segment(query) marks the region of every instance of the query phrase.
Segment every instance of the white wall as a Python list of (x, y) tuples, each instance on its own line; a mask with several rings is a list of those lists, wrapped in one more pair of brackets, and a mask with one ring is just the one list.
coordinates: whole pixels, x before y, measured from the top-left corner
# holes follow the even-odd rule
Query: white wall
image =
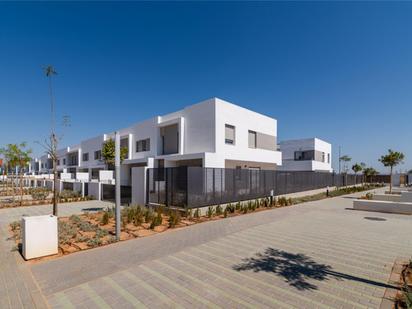
[(82, 156), (80, 157), (81, 161), (81, 166), (82, 168), (103, 167), (104, 163), (100, 160), (96, 160), (94, 159), (94, 155), (95, 151), (101, 150), (104, 142), (105, 134), (92, 138), (82, 141), (80, 145), (82, 152), (82, 154), (87, 153), (88, 153), (88, 161), (82, 161), (83, 157)]
[[(281, 153), (278, 151), (274, 151), (262, 149), (249, 148), (248, 139), (248, 131), (250, 130), (273, 136), (277, 138), (277, 120), (254, 112), (241, 107), (216, 98), (216, 125), (215, 129), (216, 133), (215, 140), (217, 154), (227, 159), (248, 161), (263, 162), (281, 165)], [(235, 126), (235, 145), (230, 145), (225, 143), (225, 124), (227, 124)]]

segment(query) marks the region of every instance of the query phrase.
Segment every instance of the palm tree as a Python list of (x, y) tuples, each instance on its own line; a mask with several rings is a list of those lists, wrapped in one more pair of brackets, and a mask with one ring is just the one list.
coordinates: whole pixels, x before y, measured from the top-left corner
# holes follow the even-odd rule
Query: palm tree
[(57, 200), (57, 179), (58, 175), (57, 170), (57, 164), (58, 158), (57, 149), (58, 141), (57, 137), (55, 133), (55, 105), (53, 93), (52, 82), (52, 77), (57, 74), (53, 66), (49, 65), (44, 68), (45, 74), (49, 81), (50, 107), (51, 105), (51, 126), (50, 143), (46, 143), (47, 147), (47, 152), (52, 160), (53, 164), (53, 215), (56, 216), (58, 215)]
[(379, 160), (385, 167), (390, 167), (390, 188), (389, 192), (392, 193), (392, 181), (393, 167), (394, 167), (402, 163), (405, 157), (403, 153), (395, 151), (388, 149), (388, 154), (384, 155), (383, 154)]

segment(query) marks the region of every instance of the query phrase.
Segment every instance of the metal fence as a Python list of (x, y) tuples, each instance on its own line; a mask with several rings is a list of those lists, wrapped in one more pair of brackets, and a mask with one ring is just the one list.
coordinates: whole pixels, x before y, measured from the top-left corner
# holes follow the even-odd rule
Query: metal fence
[(261, 170), (190, 167), (177, 167), (175, 168), (155, 168), (147, 170), (147, 201), (152, 204), (159, 204), (173, 206), (193, 208), (265, 197), (272, 195), (276, 196), (291, 193), (317, 189), (329, 186), (341, 186), (354, 185), (363, 182), (363, 176), (359, 175), (318, 172), (294, 172)]

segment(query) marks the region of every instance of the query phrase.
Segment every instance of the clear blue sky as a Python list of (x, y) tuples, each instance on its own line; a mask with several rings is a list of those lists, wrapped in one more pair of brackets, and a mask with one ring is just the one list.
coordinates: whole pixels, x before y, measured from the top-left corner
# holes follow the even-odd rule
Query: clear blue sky
[(2, 117), (0, 124), (0, 144), (28, 141), (36, 154), (41, 154), (41, 147), (32, 143), (47, 136), (49, 127), (49, 105), (47, 81), (42, 72), (42, 65), (53, 64), (59, 73), (54, 82), (59, 124), (63, 115), (71, 115), (71, 127), (63, 128), (63, 145), (70, 145), (86, 138), (117, 129), (156, 115), (171, 112), (202, 100), (215, 96), (277, 118), (279, 140), (285, 139), (317, 136), (333, 143), (335, 160), (339, 146), (356, 162), (362, 161), (382, 170), (377, 158), (389, 148), (405, 152), (407, 159), (402, 169), (412, 169), (412, 3), (365, 2), (359, 3), (296, 3), (106, 3), (0, 3), (0, 102)]

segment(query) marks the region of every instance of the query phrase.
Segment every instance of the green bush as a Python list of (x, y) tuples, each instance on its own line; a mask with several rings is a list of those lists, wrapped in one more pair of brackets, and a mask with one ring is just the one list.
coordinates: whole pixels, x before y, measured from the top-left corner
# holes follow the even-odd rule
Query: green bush
[(90, 238), (87, 242), (87, 245), (93, 248), (101, 245), (102, 244), (102, 240), (100, 238), (96, 237), (95, 237), (91, 239)]
[(77, 237), (77, 231), (76, 227), (72, 224), (63, 221), (59, 221), (58, 224), (59, 244), (67, 244), (71, 243), (73, 238)]
[(223, 213), (224, 218), (227, 218), (228, 214), (228, 210), (227, 207), (226, 207)]
[(157, 212), (157, 214), (152, 221), (150, 227), (150, 229), (154, 229), (157, 225), (158, 226), (162, 224), (162, 216), (161, 212)]
[(69, 218), (69, 220), (75, 224), (79, 224), (82, 220), (78, 215), (71, 215)]
[(146, 209), (144, 216), (144, 219), (146, 223), (151, 223), (155, 216), (155, 213), (150, 209)]
[(216, 206), (215, 211), (216, 215), (219, 216), (223, 214), (223, 210), (221, 205), (220, 204)]
[(63, 190), (58, 194), (59, 200), (67, 201), (68, 199), (72, 198), (76, 198), (80, 197), (80, 196), (79, 192), (68, 190)]
[(200, 210), (201, 209), (197, 208), (194, 213), (194, 218), (200, 218)]
[(209, 206), (207, 212), (207, 217), (209, 218), (213, 217), (214, 213), (214, 208), (211, 206)]
[(109, 215), (108, 211), (104, 211), (103, 215), (101, 219), (101, 224), (103, 225), (107, 225), (109, 222)]
[(235, 208), (235, 210), (240, 211), (241, 209), (241, 203), (239, 202), (237, 202)]
[(226, 206), (225, 211), (226, 209), (228, 213), (234, 213), (235, 211), (235, 206), (232, 204), (230, 203)]
[(95, 226), (90, 223), (86, 221), (81, 221), (78, 225), (79, 229), (84, 232), (89, 232), (94, 231), (96, 230), (96, 226)]
[(169, 227), (172, 228), (173, 228), (179, 224), (181, 220), (181, 217), (179, 211), (174, 210), (176, 211), (171, 211), (169, 217)]
[(43, 200), (47, 199), (48, 196), (50, 192), (51, 191), (46, 188), (38, 187), (40, 188), (33, 188), (29, 190), (31, 196), (33, 200)]

